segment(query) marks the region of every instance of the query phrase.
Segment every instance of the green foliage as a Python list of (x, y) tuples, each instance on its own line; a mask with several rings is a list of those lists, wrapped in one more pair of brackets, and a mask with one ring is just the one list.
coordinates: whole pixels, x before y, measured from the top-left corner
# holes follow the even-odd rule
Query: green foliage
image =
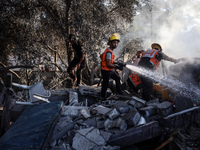
[[(70, 55), (68, 47), (68, 37), (69, 33), (75, 33), (84, 43), (86, 53), (89, 64), (88, 70), (92, 72), (93, 66), (98, 66), (100, 60), (98, 56), (105, 47), (110, 35), (116, 32), (122, 35), (124, 32), (125, 28), (122, 24), (129, 24), (133, 21), (136, 9), (139, 5), (139, 2), (135, 0), (72, 0), (26, 0), (25, 1), (19, 0), (12, 1), (8, 0), (0, 1), (0, 48), (2, 56), (13, 55), (18, 65), (38, 65), (38, 63), (43, 63), (50, 64), (56, 50), (59, 55), (59, 61), (64, 70), (67, 70), (66, 65)], [(64, 66), (63, 63), (66, 63)]]

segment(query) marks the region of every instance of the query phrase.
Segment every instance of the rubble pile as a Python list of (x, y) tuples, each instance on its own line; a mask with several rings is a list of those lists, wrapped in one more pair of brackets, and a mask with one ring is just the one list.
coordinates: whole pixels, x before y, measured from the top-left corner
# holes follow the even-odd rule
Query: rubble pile
[[(36, 138), (41, 145), (35, 144), (35, 140), (30, 140), (30, 143), (25, 143), (26, 148), (31, 144), (37, 147), (41, 147), (52, 150), (70, 150), (74, 149), (81, 150), (103, 150), (101, 149), (113, 150), (142, 149), (142, 150), (149, 149), (160, 149), (173, 141), (174, 149), (189, 149), (187, 148), (200, 149), (200, 134), (200, 104), (198, 100), (194, 101), (186, 99), (181, 96), (177, 96), (175, 102), (170, 101), (157, 98), (147, 102), (137, 96), (134, 96), (127, 92), (123, 95), (114, 95), (110, 89), (107, 90), (108, 98), (104, 101), (99, 101), (101, 87), (79, 85), (80, 88), (63, 90), (55, 92), (51, 91), (51, 96), (44, 100), (44, 96), (38, 103), (34, 102), (16, 102), (15, 109), (17, 105), (23, 106), (29, 105), (20, 116), (10, 129), (0, 138), (2, 146), (8, 146), (7, 139), (10, 139), (10, 147), (18, 142), (13, 137), (18, 129), (21, 136), (18, 138), (23, 143), (23, 139), (28, 139), (25, 134), (21, 134), (21, 128), (17, 123), (22, 124), (20, 125), (31, 129), (23, 131), (28, 134), (33, 131), (32, 136), (36, 136)], [(37, 122), (37, 129), (32, 127), (32, 123), (26, 121), (24, 118), (31, 119), (34, 123), (37, 118), (44, 123)], [(37, 136), (36, 132), (42, 134), (38, 137), (43, 137), (44, 142), (42, 143)], [(30, 115), (30, 109), (34, 109)], [(41, 119), (43, 115), (46, 119)], [(47, 129), (47, 121), (49, 125)], [(40, 132), (44, 130), (44, 134)]]
[[(80, 149), (84, 150), (93, 149), (103, 149), (116, 150), (121, 149), (124, 147), (130, 146), (140, 142), (160, 136), (163, 132), (165, 130), (171, 126), (175, 127), (182, 126), (187, 125), (199, 117), (199, 108), (192, 108), (192, 112), (198, 111), (198, 115), (191, 119), (184, 117), (178, 124), (180, 125), (177, 126), (176, 117), (180, 117), (182, 114), (186, 115), (191, 112), (191, 110), (183, 113), (177, 112), (173, 104), (167, 101), (159, 102), (159, 99), (157, 99), (147, 102), (135, 96), (123, 97), (119, 100), (119, 97), (117, 95), (111, 96), (106, 101), (98, 102), (99, 92), (100, 92), (98, 88), (91, 87), (87, 86), (81, 86), (76, 90), (68, 90), (69, 95), (68, 105), (64, 105), (61, 115), (54, 129), (49, 145), (49, 149)], [(188, 123), (184, 123), (187, 119)]]

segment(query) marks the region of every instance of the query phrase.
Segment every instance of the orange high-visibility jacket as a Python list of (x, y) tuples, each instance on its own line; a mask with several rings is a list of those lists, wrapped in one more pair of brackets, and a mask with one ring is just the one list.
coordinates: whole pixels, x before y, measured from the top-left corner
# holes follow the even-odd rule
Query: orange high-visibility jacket
[(147, 57), (150, 58), (150, 62), (157, 70), (158, 65), (159, 67), (160, 61), (157, 60), (156, 57), (157, 56), (159, 51), (154, 49), (150, 49), (152, 50), (146, 50), (148, 51), (144, 52), (143, 57)]
[(129, 79), (131, 79), (132, 84), (136, 87), (140, 84), (142, 83), (138, 75), (138, 73), (134, 72), (129, 76)]
[(101, 56), (102, 61), (101, 62), (101, 68), (102, 70), (111, 71), (114, 69), (112, 68), (107, 67), (106, 62), (106, 54), (107, 52), (111, 52), (111, 63), (115, 62), (114, 61), (115, 56), (113, 55), (113, 51), (111, 49), (107, 48), (103, 54)]

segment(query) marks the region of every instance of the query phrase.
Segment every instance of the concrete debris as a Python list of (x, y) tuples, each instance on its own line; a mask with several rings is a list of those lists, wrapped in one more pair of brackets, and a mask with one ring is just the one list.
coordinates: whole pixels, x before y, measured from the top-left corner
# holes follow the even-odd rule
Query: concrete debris
[[(100, 97), (101, 87), (95, 87), (87, 86), (79, 85), (78, 90), (79, 91), (81, 95), (88, 95), (98, 98)], [(113, 93), (112, 92), (108, 87), (106, 94), (107, 92), (108, 97), (109, 96)]]
[(146, 120), (145, 118), (141, 116), (141, 117), (138, 123), (137, 122), (137, 126), (142, 125), (148, 122)]
[(81, 130), (77, 130), (77, 134), (78, 133), (83, 136), (85, 136), (95, 128), (93, 127), (89, 127), (91, 128), (86, 128)]
[[(57, 139), (63, 140), (64, 144), (70, 144), (72, 149), (89, 150), (87, 149), (103, 150), (101, 149), (117, 150), (146, 140), (157, 137), (162, 135), (163, 129), (159, 124), (164, 124), (164, 126), (167, 126), (167, 122), (173, 121), (174, 124), (178, 124), (178, 120), (172, 120), (179, 115), (184, 115), (182, 113), (178, 113), (173, 116), (165, 117), (174, 113), (173, 104), (167, 101), (160, 102), (158, 98), (147, 102), (135, 96), (131, 96), (128, 101), (126, 96), (125, 99), (118, 100), (111, 99), (103, 101), (99, 105), (98, 102), (91, 98), (90, 103), (84, 106), (79, 104), (89, 99), (88, 95), (95, 93), (92, 88), (82, 86), (77, 90), (81, 90), (78, 93), (82, 96), (76, 96), (76, 102), (78, 102), (76, 105), (70, 106), (70, 100), (68, 106), (64, 106), (62, 114), (62, 117), (66, 117), (65, 123), (61, 124), (61, 122), (59, 127), (66, 128), (63, 132), (63, 138), (59, 132), (63, 131), (59, 128), (58, 134), (54, 136), (54, 138), (50, 144), (56, 147), (58, 144), (58, 140), (54, 141)], [(190, 123), (200, 117), (200, 112), (199, 110), (197, 117), (191, 118)], [(71, 94), (72, 94), (76, 93), (74, 90)], [(196, 112), (195, 109), (191, 110)], [(157, 119), (161, 117), (163, 119)], [(71, 129), (69, 132), (69, 128)]]
[(65, 125), (62, 129), (58, 130), (54, 129), (54, 133), (52, 137), (53, 140), (58, 140), (62, 138), (63, 138), (63, 136), (67, 135), (68, 132), (74, 128), (74, 123), (72, 122), (70, 122), (66, 124)]
[(104, 141), (108, 141), (111, 135), (111, 133), (101, 130), (100, 131), (101, 136), (106, 140)]
[(146, 105), (142, 102), (144, 101), (139, 101), (135, 99), (133, 99), (129, 101), (129, 104), (135, 107), (136, 108), (141, 108), (145, 106)]
[(85, 107), (79, 106), (64, 106), (62, 115), (74, 117), (74, 118), (79, 116), (80, 112), (80, 110), (85, 109)]
[(120, 115), (120, 114), (115, 107), (114, 109), (113, 109), (107, 113), (107, 115), (110, 119), (114, 119)]
[(85, 150), (92, 149), (97, 146), (102, 146), (106, 145), (106, 141), (105, 140), (101, 135), (99, 130), (95, 128), (91, 127), (92, 128), (81, 129), (83, 130), (78, 130), (77, 133), (73, 139), (73, 142), (72, 147), (75, 149), (80, 149)]
[(121, 129), (119, 130), (126, 130), (127, 128), (127, 124), (122, 118), (118, 118), (114, 120), (108, 119), (104, 122), (105, 130), (107, 131), (111, 128), (117, 127)]
[(90, 141), (90, 140), (83, 136), (77, 133), (73, 139), (72, 148), (76, 149), (77, 150), (87, 150), (92, 149), (96, 146), (98, 146), (96, 144)]
[(132, 96), (132, 99), (145, 105), (146, 105), (146, 101), (139, 98), (135, 96)]
[(141, 108), (140, 107), (139, 111), (144, 117), (148, 119), (153, 116), (157, 115), (157, 111), (156, 107), (152, 106), (149, 106)]
[[(80, 150), (119, 150), (130, 146), (135, 147), (134, 145), (152, 139), (162, 136), (164, 131), (168, 132), (172, 129), (177, 128), (182, 128), (186, 125), (189, 126), (193, 125), (200, 120), (200, 107), (198, 106), (185, 110), (177, 112), (172, 103), (168, 101), (164, 101), (160, 102), (158, 98), (147, 102), (140, 98), (135, 96), (111, 96), (109, 100), (99, 102), (99, 89), (93, 87), (80, 85), (78, 89), (71, 89), (67, 90), (68, 94), (64, 93), (66, 97), (68, 97), (59, 117), (55, 122), (55, 126), (51, 132), (51, 137), (48, 143), (47, 149), (54, 150), (58, 149), (61, 150), (69, 150), (73, 149)], [(189, 141), (188, 138), (195, 141), (194, 136), (199, 139), (198, 134), (195, 134), (195, 131), (200, 132), (198, 129), (190, 133), (193, 135), (186, 135), (180, 132), (178, 135), (182, 142)]]
[(137, 110), (130, 112), (124, 115), (124, 119), (127, 123), (127, 124), (131, 126), (131, 125), (136, 126), (139, 121), (141, 117), (141, 116)]
[(72, 105), (76, 105), (78, 102), (78, 94), (75, 90), (71, 90), (67, 92), (69, 92), (69, 105), (71, 106)]
[(82, 117), (87, 118), (91, 117), (89, 110), (86, 108), (84, 108), (80, 110), (80, 113), (84, 116)]
[(105, 139), (101, 136), (99, 130), (97, 129), (93, 129), (93, 130), (89, 132), (86, 136), (86, 138), (90, 140), (96, 144), (96, 145), (101, 146), (105, 145), (106, 143)]
[(98, 107), (92, 108), (97, 111), (97, 113), (104, 115), (108, 113), (110, 110), (111, 112), (111, 109), (103, 106), (101, 105), (96, 106)]
[(128, 104), (123, 101), (117, 101), (114, 107), (122, 114), (127, 113), (129, 110), (130, 109)]
[(169, 115), (173, 113), (173, 104), (167, 101), (163, 101), (165, 102), (159, 103), (157, 104), (157, 108), (158, 114), (163, 115), (161, 116), (165, 116)]

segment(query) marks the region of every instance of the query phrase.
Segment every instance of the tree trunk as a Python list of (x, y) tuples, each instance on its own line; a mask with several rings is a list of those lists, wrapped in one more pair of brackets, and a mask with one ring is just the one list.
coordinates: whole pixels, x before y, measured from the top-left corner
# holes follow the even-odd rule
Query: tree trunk
[(66, 46), (67, 50), (68, 60), (68, 64), (71, 62), (72, 54), (70, 51), (69, 46), (69, 35), (70, 31), (69, 20), (70, 18), (69, 13), (72, 2), (72, 0), (66, 0), (66, 20), (65, 24), (67, 36), (66, 34), (67, 37), (65, 37)]

